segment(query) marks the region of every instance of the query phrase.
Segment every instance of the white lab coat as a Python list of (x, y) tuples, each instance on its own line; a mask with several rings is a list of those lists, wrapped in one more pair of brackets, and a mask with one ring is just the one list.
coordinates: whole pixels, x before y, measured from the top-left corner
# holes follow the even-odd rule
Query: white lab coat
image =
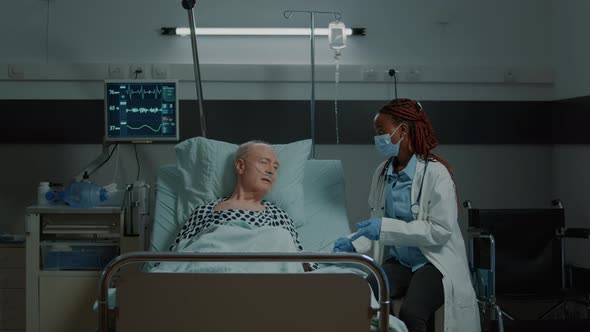
[(424, 170), (425, 162), (418, 158), (411, 191), (411, 203), (416, 202), (423, 176), (424, 182), (420, 202), (420, 208), (416, 219), (410, 222), (384, 217), (384, 194), (380, 196), (384, 189), (384, 182), (380, 175), (385, 162), (378, 166), (374, 174), (368, 203), (372, 209), (371, 218), (383, 218), (379, 241), (372, 241), (363, 236), (352, 242), (357, 252), (370, 255), (380, 263), (383, 257), (383, 247), (388, 245), (411, 246), (418, 247), (427, 259), (441, 272), (445, 297), (444, 302), (444, 332), (480, 332), (480, 326), (478, 306), (472, 285), (467, 261), (465, 245), (457, 220), (457, 203), (454, 183), (446, 167), (439, 162), (430, 161), (425, 175)]

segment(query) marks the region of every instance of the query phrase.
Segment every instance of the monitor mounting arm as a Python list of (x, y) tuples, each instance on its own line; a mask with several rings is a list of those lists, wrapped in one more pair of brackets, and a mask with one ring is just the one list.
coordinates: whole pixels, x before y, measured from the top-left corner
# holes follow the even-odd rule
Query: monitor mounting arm
[(108, 158), (110, 153), (109, 151), (109, 147), (112, 143), (105, 140), (102, 144), (102, 151), (100, 155), (83, 169), (82, 171), (75, 176), (74, 181), (77, 182), (87, 179), (101, 167), (105, 163)]

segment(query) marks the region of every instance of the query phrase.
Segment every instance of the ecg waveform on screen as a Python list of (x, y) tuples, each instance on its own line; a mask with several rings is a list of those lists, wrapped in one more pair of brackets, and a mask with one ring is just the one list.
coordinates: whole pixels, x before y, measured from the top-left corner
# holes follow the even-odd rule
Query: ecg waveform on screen
[(145, 99), (146, 95), (151, 98), (153, 94), (153, 99), (157, 99), (163, 94), (163, 90), (157, 86), (151, 88), (145, 89), (143, 84), (138, 87), (140, 88), (135, 88), (130, 85), (122, 86), (118, 91), (113, 89), (109, 89), (109, 94), (113, 95), (120, 94), (124, 94), (128, 95), (131, 101), (135, 96), (141, 96), (142, 99)]
[(133, 99), (134, 94), (140, 95), (143, 99), (145, 99), (145, 95), (154, 95), (154, 99), (158, 99), (158, 95), (162, 95), (162, 90), (160, 89), (156, 86), (155, 89), (149, 90), (144, 89), (142, 85), (137, 91), (132, 88), (127, 89), (130, 99)]
[(164, 109), (160, 108), (147, 108), (141, 107), (139, 108), (130, 108), (126, 109), (126, 113), (162, 113)]

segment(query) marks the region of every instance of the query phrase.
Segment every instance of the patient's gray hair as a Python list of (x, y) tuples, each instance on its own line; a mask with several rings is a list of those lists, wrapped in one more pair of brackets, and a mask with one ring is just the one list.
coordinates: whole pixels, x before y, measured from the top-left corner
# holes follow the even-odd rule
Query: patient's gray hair
[(240, 159), (245, 159), (251, 147), (258, 144), (262, 144), (270, 146), (270, 144), (266, 142), (258, 140), (253, 140), (244, 143), (240, 145), (236, 151), (235, 156), (235, 161), (239, 160)]

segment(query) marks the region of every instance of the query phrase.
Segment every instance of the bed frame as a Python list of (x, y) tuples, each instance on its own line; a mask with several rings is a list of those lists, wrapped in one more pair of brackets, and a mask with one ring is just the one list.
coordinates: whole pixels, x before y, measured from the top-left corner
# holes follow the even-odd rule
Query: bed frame
[(161, 252), (136, 252), (119, 256), (106, 267), (100, 279), (98, 294), (99, 332), (109, 332), (108, 290), (114, 276), (128, 264), (161, 261), (198, 262), (262, 262), (332, 262), (361, 264), (376, 276), (379, 284), (379, 308), (371, 308), (370, 289), (366, 281), (356, 274), (333, 274), (310, 273), (278, 274), (233, 274), (147, 273), (126, 267), (117, 283), (117, 310), (116, 331), (218, 331), (222, 332), (237, 331), (331, 331), (348, 332), (371, 331), (371, 318), (379, 313), (379, 331), (388, 331), (389, 309), (389, 286), (382, 267), (368, 256), (342, 253), (333, 254), (319, 253), (186, 253)]

